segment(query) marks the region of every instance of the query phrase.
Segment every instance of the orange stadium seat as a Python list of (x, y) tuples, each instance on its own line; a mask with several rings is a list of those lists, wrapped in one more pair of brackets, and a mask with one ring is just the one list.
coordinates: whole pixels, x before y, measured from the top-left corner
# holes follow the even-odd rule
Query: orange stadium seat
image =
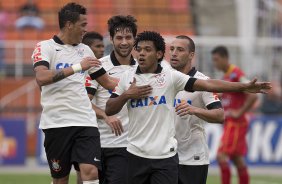
[(19, 34), (20, 36), (20, 38), (18, 39), (25, 40), (38, 40), (38, 36), (40, 31), (37, 30), (32, 28), (26, 28), (22, 30), (21, 30)]
[(2, 3), (1, 4), (2, 8), (5, 10), (9, 11), (13, 11), (17, 12), (22, 5), (27, 1), (25, 0), (8, 0), (10, 1), (6, 1)]

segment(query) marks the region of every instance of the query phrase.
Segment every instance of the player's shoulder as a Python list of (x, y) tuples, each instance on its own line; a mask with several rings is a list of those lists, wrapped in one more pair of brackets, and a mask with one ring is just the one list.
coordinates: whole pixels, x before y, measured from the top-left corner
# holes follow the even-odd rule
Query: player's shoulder
[(196, 74), (195, 72), (194, 76), (190, 76), (198, 79), (201, 79), (206, 80), (210, 78), (209, 76), (208, 78), (208, 76), (204, 74), (199, 71), (196, 70)]
[(136, 74), (136, 68), (138, 67), (133, 67), (131, 68), (130, 68), (122, 73), (120, 77), (120, 82), (123, 82), (121, 83), (126, 84), (132, 81), (133, 78), (136, 77), (138, 78), (138, 75), (134, 75)]
[(233, 69), (231, 73), (230, 74), (230, 78), (236, 80), (240, 80), (238, 79), (242, 77), (246, 75), (244, 73), (241, 69), (241, 68), (235, 65), (231, 66), (233, 67)]
[(50, 46), (55, 44), (53, 43), (55, 43), (53, 39), (47, 39), (49, 40), (44, 40), (37, 42), (36, 46), (37, 45), (38, 46), (40, 45), (43, 46), (41, 45), (46, 46)]
[(235, 65), (233, 65), (233, 72), (238, 73), (243, 73), (243, 70), (239, 67)]
[(93, 52), (89, 46), (83, 43), (81, 43), (76, 46), (80, 49), (86, 50), (88, 52), (94, 53)]
[(172, 68), (168, 61), (164, 60), (162, 62), (161, 60), (160, 66), (161, 64), (162, 68), (167, 68), (172, 69)]
[(103, 68), (107, 71), (114, 67), (113, 63), (112, 63), (110, 55), (106, 55), (108, 56), (105, 56), (99, 59), (101, 62)]
[(99, 59), (100, 60), (102, 64), (112, 64), (110, 55), (107, 55)]

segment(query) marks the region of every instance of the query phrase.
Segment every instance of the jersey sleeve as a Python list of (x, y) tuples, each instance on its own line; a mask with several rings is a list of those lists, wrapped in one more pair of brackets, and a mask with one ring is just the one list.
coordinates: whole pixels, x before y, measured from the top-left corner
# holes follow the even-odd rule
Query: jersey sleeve
[(184, 90), (189, 92), (193, 92), (193, 86), (196, 80), (197, 80), (196, 78), (192, 78), (188, 75), (186, 75), (180, 72), (175, 70), (171, 70), (172, 74), (172, 80), (174, 81), (172, 81), (177, 92), (179, 91), (183, 91)]
[(87, 76), (85, 82), (85, 87), (87, 91), (87, 93), (92, 95), (94, 96), (98, 88), (98, 84), (99, 85), (97, 81), (96, 80), (92, 80), (90, 76)]
[[(99, 77), (105, 74), (106, 72), (102, 66), (98, 66), (100, 67), (93, 67), (88, 70), (88, 73), (92, 80), (94, 80)], [(85, 54), (86, 52), (85, 57), (92, 57), (96, 58), (92, 50), (86, 45), (85, 46), (85, 51), (86, 49)]]
[(217, 94), (218, 93), (206, 92), (202, 92), (202, 99), (204, 103), (207, 108), (208, 109), (212, 109), (221, 107), (221, 103)]
[(41, 42), (37, 43), (31, 57), (33, 64), (34, 69), (36, 66), (43, 65), (49, 68), (51, 60), (52, 52), (49, 45), (45, 42)]
[(127, 77), (128, 75), (125, 73), (123, 73), (122, 76), (121, 76), (117, 86), (115, 88), (112, 92), (112, 96), (120, 96), (126, 89), (126, 84), (128, 80)]

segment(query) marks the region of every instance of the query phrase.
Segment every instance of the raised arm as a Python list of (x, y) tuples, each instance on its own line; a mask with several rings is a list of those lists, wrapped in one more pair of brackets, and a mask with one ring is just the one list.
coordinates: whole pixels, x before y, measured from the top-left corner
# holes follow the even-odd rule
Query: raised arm
[(267, 90), (271, 89), (271, 84), (268, 82), (257, 82), (257, 79), (253, 79), (253, 80), (247, 83), (235, 82), (229, 82), (221, 80), (211, 79), (205, 80), (197, 79), (194, 84), (193, 86), (193, 90), (198, 91), (220, 92), (239, 92), (258, 93), (267, 93)]
[(106, 72), (105, 74), (95, 79), (103, 88), (110, 90), (114, 90), (118, 83), (118, 79), (116, 78), (110, 77)]

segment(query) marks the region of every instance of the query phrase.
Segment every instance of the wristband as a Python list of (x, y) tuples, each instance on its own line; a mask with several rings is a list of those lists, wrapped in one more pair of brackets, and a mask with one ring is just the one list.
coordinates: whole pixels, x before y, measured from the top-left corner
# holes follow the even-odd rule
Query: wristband
[(71, 66), (75, 74), (76, 73), (83, 71), (82, 70), (81, 64), (79, 63)]

